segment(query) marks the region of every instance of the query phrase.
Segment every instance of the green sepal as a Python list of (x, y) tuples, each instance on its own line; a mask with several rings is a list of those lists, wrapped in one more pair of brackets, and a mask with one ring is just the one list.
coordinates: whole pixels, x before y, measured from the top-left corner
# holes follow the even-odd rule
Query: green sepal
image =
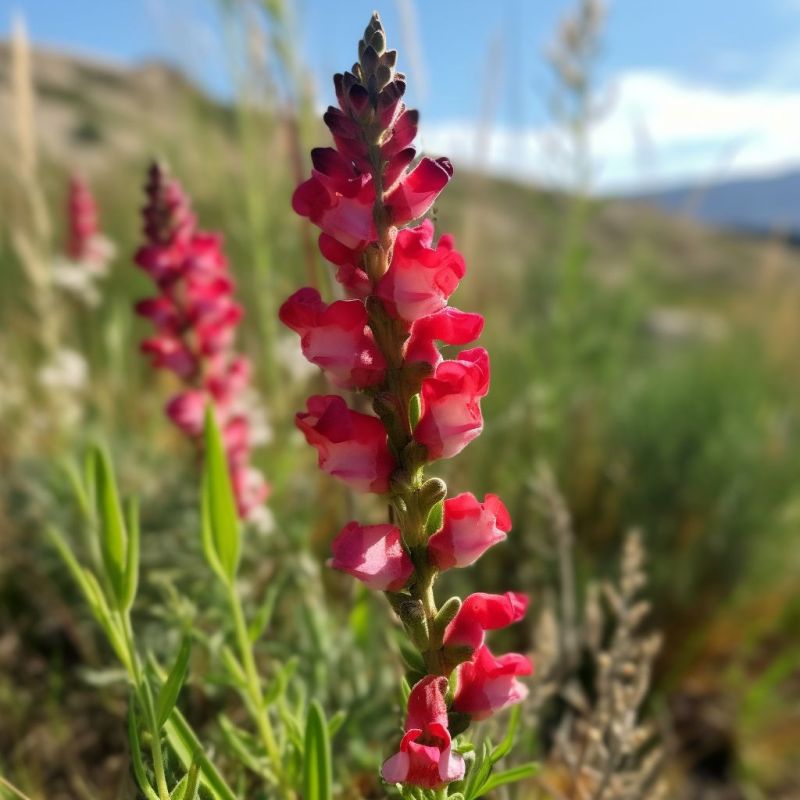
[(447, 646), (441, 649), (443, 667), (445, 672), (455, 669), (458, 665), (467, 661), (472, 657), (475, 649), (467, 645), (453, 645)]
[(419, 421), (421, 414), (421, 397), (419, 393), (412, 395), (409, 405), (409, 420), (412, 432), (416, 427)]
[(425, 527), (425, 536), (428, 538), (441, 529), (443, 524), (443, 501), (439, 501), (432, 506), (426, 520)]
[(441, 646), (447, 626), (451, 623), (460, 609), (462, 604), (461, 598), (454, 596), (446, 601), (441, 607), (437, 613), (431, 626), (431, 644), (433, 648), (437, 649)]

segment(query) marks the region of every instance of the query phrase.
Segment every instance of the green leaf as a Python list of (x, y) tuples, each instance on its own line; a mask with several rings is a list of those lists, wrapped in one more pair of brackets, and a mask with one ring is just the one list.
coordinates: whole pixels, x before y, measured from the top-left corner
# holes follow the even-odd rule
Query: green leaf
[(238, 516), (224, 448), (220, 432), (215, 420), (213, 408), (209, 405), (206, 410), (204, 440), (205, 444), (203, 490), (206, 506), (207, 520), (210, 525), (211, 539), (216, 556), (228, 583), (233, 583), (238, 566), (240, 546), (240, 532)]
[(314, 700), (309, 706), (306, 725), (303, 770), (303, 800), (332, 800), (332, 775), (330, 742), (324, 713), (318, 702)]
[(91, 520), (93, 515), (92, 500), (87, 486), (84, 485), (83, 475), (77, 465), (70, 459), (66, 459), (61, 462), (62, 469), (70, 485), (81, 512), (85, 519)]
[(342, 708), (329, 719), (327, 724), (329, 737), (333, 738), (343, 725), (347, 717), (347, 713)]
[(184, 775), (179, 782), (170, 793), (170, 800), (184, 800), (185, 796), (188, 775)]
[(443, 501), (439, 501), (430, 510), (426, 523), (425, 530), (426, 536), (430, 536), (437, 532), (442, 527), (443, 521)]
[(237, 727), (227, 716), (223, 714), (219, 716), (220, 730), (227, 744), (242, 764), (256, 774), (261, 776), (270, 781), (274, 781), (274, 775), (268, 768), (265, 761), (257, 753), (258, 748), (253, 744), (251, 735)]
[(118, 606), (123, 608), (125, 596), (125, 566), (127, 561), (128, 539), (113, 469), (109, 458), (103, 450), (97, 447), (94, 451), (94, 460), (96, 487), (97, 514), (100, 522), (101, 552), (104, 569)]
[(160, 730), (163, 726), (175, 706), (180, 691), (186, 679), (191, 648), (191, 636), (185, 636), (182, 642), (174, 663), (158, 694), (156, 702), (156, 719)]
[(194, 800), (197, 795), (197, 787), (200, 782), (200, 767), (198, 767), (197, 762), (193, 761), (191, 766), (181, 782), (186, 781), (184, 790), (180, 800)]
[(284, 694), (291, 679), (294, 675), (299, 665), (299, 656), (293, 656), (283, 664), (272, 679), (264, 697), (264, 702), (266, 706), (270, 706)]
[(64, 536), (59, 530), (53, 527), (47, 527), (47, 534), (60, 556), (62, 560), (68, 568), (74, 579), (83, 593), (92, 610), (95, 611), (95, 600), (93, 591), (85, 577), (84, 569), (80, 566)]
[(520, 781), (533, 776), (541, 769), (537, 763), (531, 762), (491, 775), (483, 785), (480, 790), (479, 794), (486, 794), (500, 786)]
[(513, 745), (521, 713), (521, 709), (518, 705), (513, 707), (509, 717), (508, 727), (504, 738), (493, 750), (490, 755), (491, 762), (494, 764), (506, 755), (511, 749)]
[(196, 761), (200, 772), (201, 781), (211, 793), (215, 800), (237, 800), (236, 795), (203, 751), (200, 743), (188, 723), (179, 710), (175, 708), (166, 723), (164, 728), (169, 744), (187, 770)]
[(221, 652), (223, 663), (230, 679), (232, 685), (238, 688), (246, 687), (247, 679), (243, 668), (230, 646), (224, 645)]
[(131, 707), (128, 717), (128, 726), (129, 746), (131, 757), (133, 772), (139, 787), (148, 800), (159, 800), (158, 796), (151, 786), (147, 778), (146, 770), (143, 762), (141, 745), (138, 733), (137, 723), (133, 709)]
[(487, 739), (484, 743), (480, 754), (469, 773), (464, 791), (465, 800), (473, 800), (480, 796), (482, 788), (491, 774), (492, 764), (490, 757), (492, 748), (491, 744)]
[(214, 572), (223, 583), (227, 584), (227, 577), (216, 551), (209, 499), (203, 488), (201, 499), (201, 523), (202, 545), (204, 554), (207, 562)]
[(281, 578), (274, 583), (267, 591), (265, 599), (254, 616), (248, 628), (248, 635), (251, 643), (255, 643), (263, 634), (270, 622), (279, 596), (286, 583), (286, 578)]
[(121, 605), (123, 611), (128, 611), (132, 607), (137, 593), (139, 573), (140, 543), (140, 528), (137, 502), (132, 498), (127, 505), (127, 529), (128, 535), (126, 561), (123, 582), (123, 595)]

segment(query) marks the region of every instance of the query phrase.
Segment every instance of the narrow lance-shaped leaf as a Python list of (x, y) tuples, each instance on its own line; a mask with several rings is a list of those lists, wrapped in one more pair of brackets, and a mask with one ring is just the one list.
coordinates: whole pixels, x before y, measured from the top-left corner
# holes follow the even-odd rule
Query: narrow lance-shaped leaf
[(520, 718), (521, 710), (520, 706), (514, 706), (510, 714), (506, 733), (503, 739), (493, 750), (490, 756), (492, 763), (495, 763), (505, 756), (511, 749), (513, 745)]
[(191, 650), (191, 638), (187, 635), (182, 642), (174, 663), (158, 694), (156, 702), (156, 718), (160, 729), (169, 717), (177, 701), (178, 696), (186, 678)]
[(332, 776), (330, 740), (323, 710), (316, 700), (309, 705), (306, 725), (304, 754), (303, 777), (303, 800), (332, 800)]
[(520, 781), (535, 775), (540, 769), (539, 765), (533, 762), (529, 762), (491, 775), (481, 788), (480, 793), (486, 794), (501, 786)]
[(154, 791), (147, 778), (147, 774), (142, 756), (141, 744), (138, 732), (137, 723), (134, 710), (131, 706), (128, 717), (128, 733), (132, 767), (138, 786), (148, 800), (159, 800), (157, 793)]
[(240, 531), (234, 495), (231, 483), (227, 461), (221, 435), (214, 416), (213, 408), (209, 405), (206, 410), (204, 438), (205, 443), (203, 489), (207, 520), (210, 525), (211, 539), (216, 556), (228, 582), (232, 582), (237, 571), (240, 546)]
[(100, 525), (101, 552), (104, 569), (118, 606), (123, 608), (125, 599), (125, 569), (127, 558), (127, 534), (112, 466), (108, 457), (100, 448), (95, 448), (94, 455), (97, 512)]
[[(237, 800), (236, 795), (226, 782), (213, 763), (204, 752), (200, 742), (189, 724), (178, 708), (174, 708), (164, 726), (164, 730), (170, 746), (187, 771), (193, 763), (197, 763), (200, 773), (200, 781), (215, 800)], [(166, 680), (166, 673), (152, 656), (149, 663), (157, 677), (161, 680)]]
[(140, 551), (140, 529), (138, 509), (138, 505), (134, 498), (127, 503), (127, 548), (125, 569), (123, 579), (123, 595), (121, 605), (124, 611), (130, 610), (135, 600), (138, 587)]
[[(227, 583), (227, 579), (226, 574), (218, 557), (214, 540), (213, 523), (212, 525), (210, 506), (208, 495), (204, 488), (201, 495), (201, 523), (202, 545), (204, 554), (207, 562), (211, 568), (223, 583)], [(205, 488), (205, 479), (202, 484)]]

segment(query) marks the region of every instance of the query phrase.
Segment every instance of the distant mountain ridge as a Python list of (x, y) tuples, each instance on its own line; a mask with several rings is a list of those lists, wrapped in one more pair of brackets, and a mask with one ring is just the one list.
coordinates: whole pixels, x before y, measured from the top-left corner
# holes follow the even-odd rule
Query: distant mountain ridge
[(800, 238), (800, 169), (795, 168), (781, 173), (715, 182), (690, 184), (664, 190), (630, 195), (625, 197), (647, 203), (665, 211), (719, 227), (730, 228), (765, 235), (780, 235), (793, 240)]

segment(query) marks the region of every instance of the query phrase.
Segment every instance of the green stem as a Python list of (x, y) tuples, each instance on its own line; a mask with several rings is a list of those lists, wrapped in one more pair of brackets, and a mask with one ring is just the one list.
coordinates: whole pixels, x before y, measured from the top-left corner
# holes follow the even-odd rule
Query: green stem
[(274, 733), (268, 711), (264, 702), (264, 698), (244, 615), (240, 599), (234, 585), (230, 584), (229, 598), (234, 620), (236, 641), (245, 675), (246, 681), (245, 691), (261, 740), (284, 795), (288, 797), (293, 796), (286, 785), (281, 755)]
[(134, 645), (133, 631), (129, 612), (120, 614), (123, 637), (127, 651), (129, 677), (134, 684), (134, 692), (147, 724), (148, 732), (150, 736), (150, 747), (156, 781), (159, 800), (170, 800), (170, 793), (166, 779), (163, 756), (161, 749), (161, 741), (160, 732), (150, 696), (143, 693), (143, 676), (140, 663)]

